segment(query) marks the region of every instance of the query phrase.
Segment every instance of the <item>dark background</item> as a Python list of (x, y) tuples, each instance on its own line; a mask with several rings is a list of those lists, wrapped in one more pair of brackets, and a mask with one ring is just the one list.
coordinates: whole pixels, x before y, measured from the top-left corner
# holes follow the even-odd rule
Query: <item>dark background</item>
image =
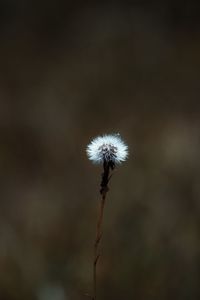
[(200, 1), (165, 0), (161, 1), (28, 1), (0, 0), (0, 6), (0, 232), (0, 300), (69, 300), (90, 299), (83, 295), (92, 291), (92, 258), (99, 193), (101, 167), (92, 165), (86, 156), (85, 149), (91, 138), (103, 133), (119, 132), (129, 146), (129, 159), (117, 169), (111, 181), (105, 212), (101, 257), (98, 270), (98, 299), (120, 300), (124, 299), (145, 300), (200, 300), (200, 186), (199, 182), (200, 170), (200, 102)]

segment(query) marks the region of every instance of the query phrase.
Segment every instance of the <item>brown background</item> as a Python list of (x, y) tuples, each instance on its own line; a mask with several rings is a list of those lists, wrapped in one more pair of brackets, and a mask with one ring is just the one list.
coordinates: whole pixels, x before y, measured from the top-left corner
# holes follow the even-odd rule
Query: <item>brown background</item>
[(120, 300), (124, 299), (145, 300), (200, 300), (200, 201), (200, 162), (199, 158), (200, 146), (200, 103), (200, 6), (199, 1), (77, 1), (28, 1), (0, 0), (0, 6), (0, 224), (0, 300), (72, 300), (87, 299), (83, 293), (92, 291), (92, 251), (98, 202), (101, 167), (94, 166), (87, 160), (85, 149), (91, 138), (103, 133), (119, 132), (129, 146), (129, 160), (114, 172), (106, 205), (102, 251), (98, 272), (98, 299)]

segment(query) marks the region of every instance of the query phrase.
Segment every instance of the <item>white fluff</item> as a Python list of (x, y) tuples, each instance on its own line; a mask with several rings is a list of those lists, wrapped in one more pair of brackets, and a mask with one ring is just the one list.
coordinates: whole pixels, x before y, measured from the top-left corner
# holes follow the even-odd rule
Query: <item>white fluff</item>
[(99, 136), (93, 139), (89, 145), (87, 147), (86, 151), (89, 159), (95, 163), (100, 164), (104, 162), (105, 161), (109, 162), (109, 161), (115, 164), (118, 164), (126, 160), (126, 159), (128, 155), (128, 146), (124, 143), (119, 134), (114, 134), (110, 135), (107, 135)]

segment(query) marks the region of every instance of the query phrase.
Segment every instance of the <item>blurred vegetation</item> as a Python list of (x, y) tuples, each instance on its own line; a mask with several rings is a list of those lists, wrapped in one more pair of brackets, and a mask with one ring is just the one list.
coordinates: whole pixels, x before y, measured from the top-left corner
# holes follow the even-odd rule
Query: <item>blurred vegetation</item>
[(90, 139), (99, 134), (119, 132), (128, 144), (130, 151), (129, 160), (117, 169), (111, 181), (105, 212), (102, 254), (98, 271), (99, 299), (176, 300), (200, 300), (200, 275), (200, 187), (199, 183), (200, 171), (200, 117), (199, 91), (200, 71), (200, 7), (198, 1), (165, 0), (161, 1), (49, 1), (1, 0), (0, 5), (0, 171), (1, 181), (0, 226), (0, 300), (67, 300), (86, 299), (83, 293), (92, 291), (92, 252), (98, 203), (101, 168), (94, 166), (86, 159), (85, 148)]

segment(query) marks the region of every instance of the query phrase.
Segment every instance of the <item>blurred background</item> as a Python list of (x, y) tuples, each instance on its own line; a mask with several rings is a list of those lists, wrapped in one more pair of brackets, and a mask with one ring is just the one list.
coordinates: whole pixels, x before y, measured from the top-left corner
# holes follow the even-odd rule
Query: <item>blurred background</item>
[(111, 300), (134, 299), (141, 300), (200, 299), (200, 186), (199, 182), (200, 172), (200, 106), (199, 102), (200, 88), (200, 6), (198, 1), (163, 0), (159, 1), (53, 1), (0, 0), (0, 186), (0, 300), (75, 300), (90, 299), (83, 295), (92, 292), (92, 259), (99, 194), (101, 167), (92, 165), (86, 156), (85, 149), (92, 138), (99, 134), (119, 132), (129, 146), (129, 160), (116, 170), (112, 178), (105, 211), (104, 228), (98, 272), (98, 299)]

